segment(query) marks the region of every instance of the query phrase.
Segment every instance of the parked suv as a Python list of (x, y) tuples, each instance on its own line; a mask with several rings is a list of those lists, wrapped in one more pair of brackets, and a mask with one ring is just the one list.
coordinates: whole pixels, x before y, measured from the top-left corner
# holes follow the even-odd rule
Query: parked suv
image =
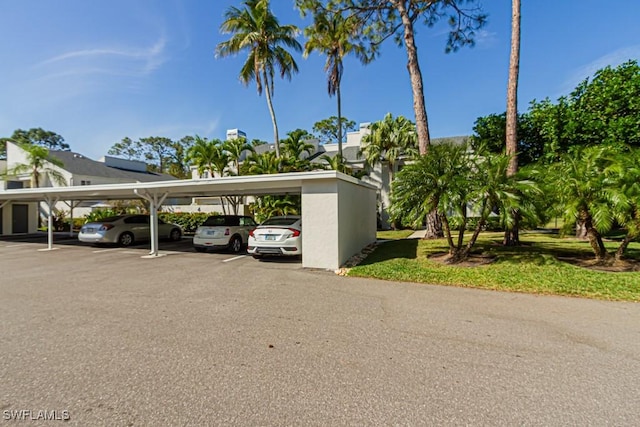
[(230, 215), (216, 215), (208, 217), (202, 225), (197, 228), (193, 241), (193, 245), (196, 251), (200, 252), (204, 252), (208, 249), (220, 249), (225, 248), (235, 253), (240, 252), (247, 242), (250, 231), (256, 228), (257, 224), (250, 216)]

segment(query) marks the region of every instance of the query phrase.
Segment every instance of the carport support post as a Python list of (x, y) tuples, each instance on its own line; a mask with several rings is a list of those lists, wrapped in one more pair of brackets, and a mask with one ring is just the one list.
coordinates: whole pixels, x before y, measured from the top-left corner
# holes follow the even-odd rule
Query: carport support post
[(73, 219), (74, 219), (73, 215), (73, 211), (74, 207), (78, 204), (74, 201), (69, 201), (64, 203), (68, 206), (69, 206), (70, 210), (70, 231), (69, 236), (72, 237), (73, 237)]
[(53, 206), (57, 203), (58, 199), (45, 198), (45, 202), (47, 203), (48, 207), (48, 224), (47, 228), (48, 234), (48, 250), (53, 250)]
[(167, 192), (159, 196), (157, 193), (151, 194), (147, 192), (143, 193), (139, 193), (137, 189), (133, 191), (140, 197), (148, 201), (150, 205), (149, 207), (150, 213), (150, 219), (151, 247), (149, 255), (156, 256), (158, 255), (159, 238), (158, 235), (158, 216), (157, 209), (161, 206), (168, 194)]
[(2, 212), (2, 209), (7, 206), (13, 201), (10, 200), (6, 200), (2, 202), (0, 202), (0, 229), (2, 229), (2, 223), (4, 220)]

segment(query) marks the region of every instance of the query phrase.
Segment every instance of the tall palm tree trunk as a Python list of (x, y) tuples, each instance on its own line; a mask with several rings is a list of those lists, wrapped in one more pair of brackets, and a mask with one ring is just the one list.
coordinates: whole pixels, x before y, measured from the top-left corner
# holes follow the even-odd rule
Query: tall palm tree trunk
[(343, 157), (343, 153), (342, 138), (343, 140), (342, 131), (342, 126), (341, 103), (341, 99), (340, 84), (338, 83), (336, 90), (337, 105), (338, 125), (338, 154), (341, 163), (342, 161)]
[(518, 169), (517, 146), (517, 117), (518, 113), (517, 108), (517, 97), (519, 73), (520, 51), (520, 23), (521, 19), (520, 8), (520, 0), (512, 0), (512, 22), (511, 45), (507, 98), (506, 129), (506, 151), (507, 155), (511, 156), (506, 175), (511, 176), (515, 175)]
[[(520, 25), (521, 21), (520, 4), (521, 0), (512, 0), (512, 21), (511, 44), (510, 61), (507, 94), (506, 133), (506, 152), (510, 157), (509, 165), (507, 171), (508, 178), (515, 175), (518, 169), (517, 146), (517, 118), (518, 114), (517, 107), (517, 94), (519, 74), (520, 48)], [(505, 231), (504, 244), (510, 246), (519, 244), (519, 215), (516, 210), (512, 210), (510, 214), (513, 218), (513, 225)]]
[(265, 84), (265, 90), (268, 106), (271, 116), (273, 125), (274, 135), (274, 139), (276, 155), (277, 158), (280, 158), (279, 140), (278, 129), (275, 113), (273, 106), (271, 94), (269, 81), (267, 78), (267, 74), (265, 70), (263, 70), (263, 76)]
[[(419, 153), (422, 155), (427, 155), (430, 143), (430, 138), (427, 115), (424, 97), (424, 90), (422, 76), (419, 64), (416, 44), (414, 34), (413, 25), (403, 0), (393, 0), (392, 2), (400, 14), (404, 29), (404, 33), (403, 37), (408, 59), (407, 63), (407, 67), (410, 77), (412, 89), (414, 110), (416, 121), (416, 127), (418, 138)], [(442, 223), (435, 209), (427, 215), (425, 238), (436, 238), (443, 237)]]
[(418, 59), (417, 48), (414, 35), (413, 24), (409, 16), (403, 0), (392, 0), (400, 14), (402, 20), (404, 31), (403, 37), (408, 59), (407, 68), (410, 75), (410, 79), (412, 88), (413, 102), (419, 146), (419, 151), (421, 155), (427, 154), (428, 148), (430, 144), (430, 137), (428, 125), (428, 119), (425, 104), (424, 96), (423, 81)]
[(36, 170), (34, 170), (32, 174), (31, 181), (33, 189), (34, 188), (39, 188), (40, 186), (40, 173)]

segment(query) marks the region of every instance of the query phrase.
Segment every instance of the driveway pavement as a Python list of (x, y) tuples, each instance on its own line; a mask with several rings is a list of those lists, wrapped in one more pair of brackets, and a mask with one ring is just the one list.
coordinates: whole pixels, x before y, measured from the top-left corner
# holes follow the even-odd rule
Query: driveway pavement
[(259, 262), (248, 257), (221, 253), (199, 254), (182, 247), (160, 246), (169, 255), (156, 259), (141, 259), (145, 247), (122, 249), (67, 244), (54, 251), (42, 251), (44, 243), (0, 241), (0, 425), (55, 425), (55, 421), (25, 421), (43, 415), (71, 418), (64, 425), (85, 426), (234, 425), (375, 425), (577, 425), (640, 425), (640, 305), (401, 283), (341, 277), (329, 272), (302, 269), (299, 262)]

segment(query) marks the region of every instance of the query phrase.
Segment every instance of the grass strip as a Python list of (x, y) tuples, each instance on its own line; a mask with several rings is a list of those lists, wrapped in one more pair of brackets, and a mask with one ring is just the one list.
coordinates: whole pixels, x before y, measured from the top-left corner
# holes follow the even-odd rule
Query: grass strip
[[(592, 254), (588, 242), (544, 234), (527, 233), (520, 236), (522, 245), (517, 247), (505, 247), (501, 245), (502, 233), (482, 233), (474, 253), (493, 258), (491, 263), (474, 267), (442, 264), (428, 257), (448, 251), (445, 239), (433, 240), (409, 239), (399, 238), (381, 243), (363, 262), (349, 271), (348, 276), (369, 277), (390, 280), (479, 288), (505, 291), (585, 297), (605, 300), (640, 301), (640, 272), (603, 272), (571, 264), (561, 259), (568, 258), (589, 258)], [(640, 244), (634, 242), (629, 247), (628, 258), (636, 261), (640, 260)], [(611, 252), (617, 247), (617, 242), (607, 242), (606, 245)], [(391, 235), (386, 235), (385, 239), (392, 239)]]

